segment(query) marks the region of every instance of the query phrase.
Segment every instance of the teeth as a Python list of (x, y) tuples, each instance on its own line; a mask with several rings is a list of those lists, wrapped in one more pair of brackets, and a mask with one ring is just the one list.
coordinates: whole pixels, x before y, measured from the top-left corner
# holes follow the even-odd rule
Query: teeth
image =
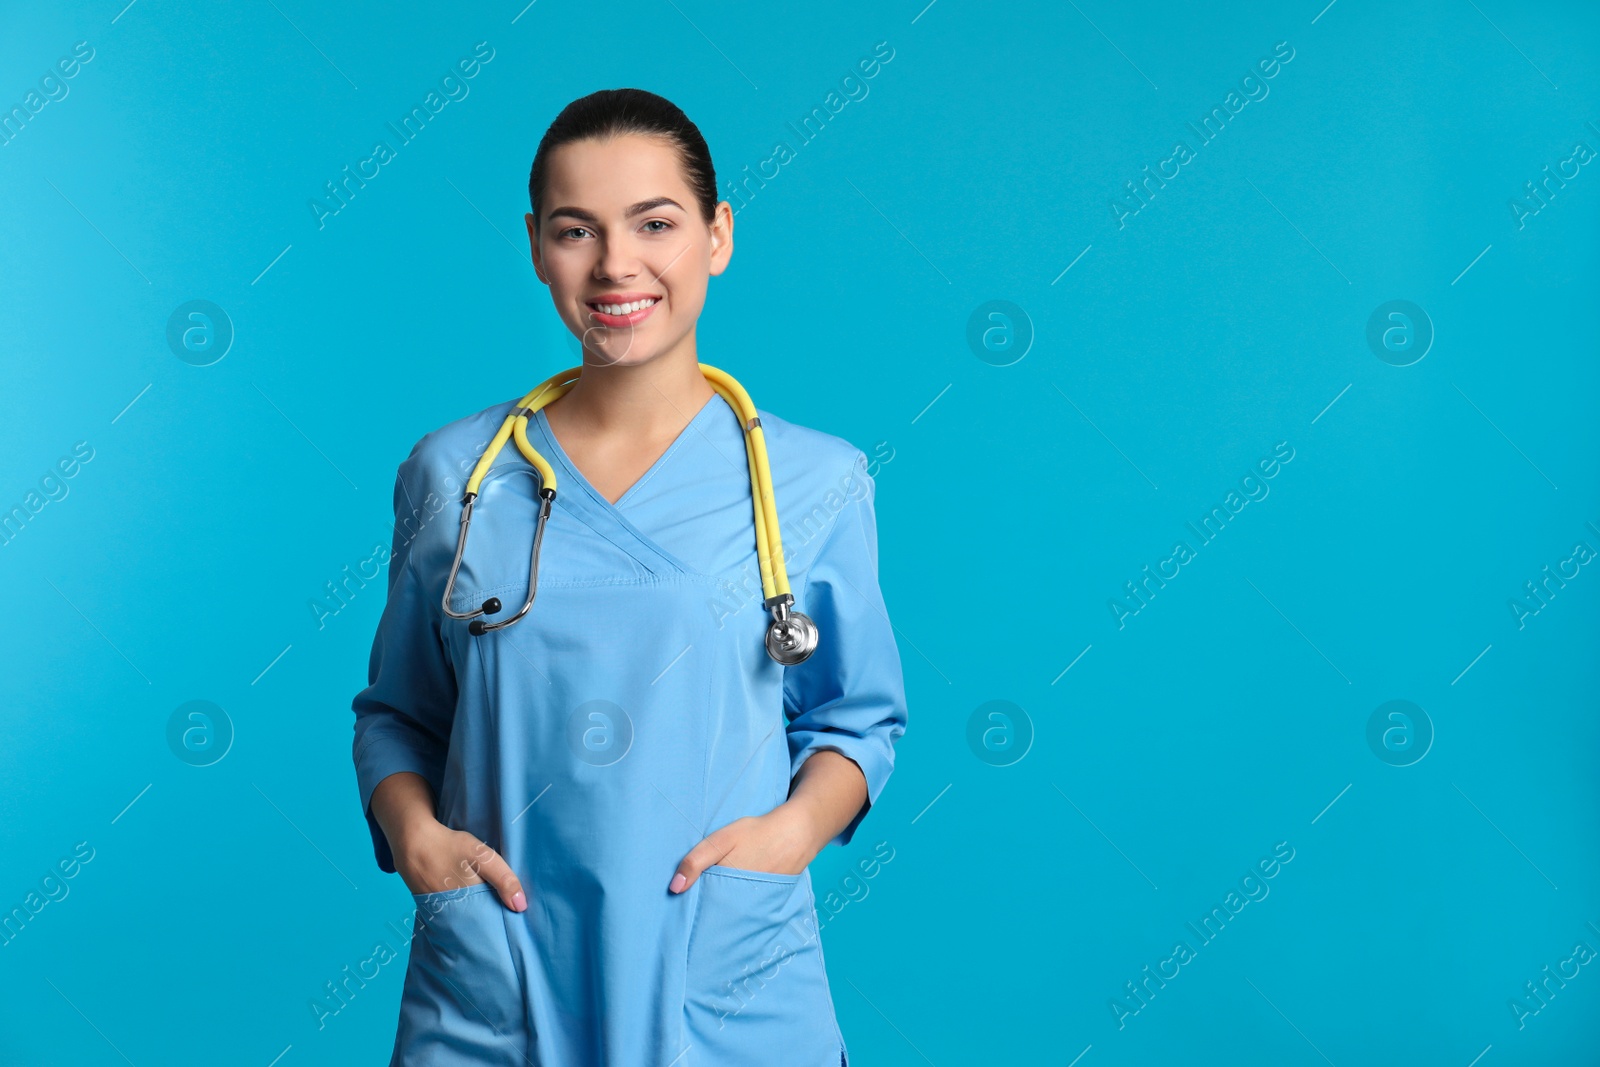
[(655, 297), (623, 304), (610, 304), (598, 303), (591, 305), (601, 312), (612, 315), (625, 315), (653, 305), (659, 301)]

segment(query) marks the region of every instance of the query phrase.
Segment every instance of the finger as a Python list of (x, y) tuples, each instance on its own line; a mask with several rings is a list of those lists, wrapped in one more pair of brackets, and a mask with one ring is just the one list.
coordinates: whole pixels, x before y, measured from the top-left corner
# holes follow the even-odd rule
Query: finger
[(494, 850), (481, 842), (474, 856), (479, 876), (494, 888), (504, 904), (513, 911), (521, 912), (527, 909), (526, 897), (519, 879), (508, 863)]
[(704, 869), (717, 863), (733, 849), (733, 836), (725, 832), (728, 828), (724, 827), (701, 841), (680, 862), (669, 884), (669, 892), (682, 893), (695, 882)]

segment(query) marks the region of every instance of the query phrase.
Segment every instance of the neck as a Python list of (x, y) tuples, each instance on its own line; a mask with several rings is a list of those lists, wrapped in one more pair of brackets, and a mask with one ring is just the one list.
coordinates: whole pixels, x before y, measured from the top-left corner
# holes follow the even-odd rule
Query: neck
[(564, 396), (546, 406), (547, 418), (554, 414), (557, 420), (587, 435), (609, 436), (613, 434), (648, 439), (677, 433), (716, 393), (700, 371), (693, 343), (636, 365), (603, 363), (585, 349), (581, 377)]

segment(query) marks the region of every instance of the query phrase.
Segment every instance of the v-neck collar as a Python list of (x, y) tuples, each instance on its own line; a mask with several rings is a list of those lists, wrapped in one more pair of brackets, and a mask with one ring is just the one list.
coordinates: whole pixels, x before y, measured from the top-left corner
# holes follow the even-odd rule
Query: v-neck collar
[(641, 488), (657, 474), (680, 448), (691, 439), (691, 433), (703, 433), (701, 426), (716, 409), (731, 412), (731, 408), (720, 394), (714, 393), (676, 436), (662, 453), (651, 465), (624, 493), (615, 503), (610, 501), (584, 477), (560, 444), (549, 424), (544, 409), (540, 407), (534, 417), (539, 430), (550, 446), (550, 451), (560, 463), (562, 470), (560, 481), (569, 481), (580, 487), (598, 506), (619, 517), (622, 510)]

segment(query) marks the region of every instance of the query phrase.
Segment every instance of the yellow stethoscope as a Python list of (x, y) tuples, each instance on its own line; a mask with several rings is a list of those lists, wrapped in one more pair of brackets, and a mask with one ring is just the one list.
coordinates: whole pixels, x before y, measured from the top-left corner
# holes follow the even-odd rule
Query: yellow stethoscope
[[(515, 624), (529, 612), (535, 599), (540, 549), (545, 526), (557, 493), (554, 468), (531, 446), (526, 434), (529, 416), (565, 394), (576, 383), (583, 369), (579, 365), (552, 376), (521, 399), (510, 412), (480, 458), (466, 485), (456, 551), (443, 596), (443, 613), (454, 619), (470, 619), (469, 632), (477, 636)], [(481, 482), (508, 439), (515, 439), (516, 447), (540, 475), (540, 503), (532, 543), (527, 598), (521, 609), (508, 619), (491, 623), (478, 617), (496, 614), (503, 608), (498, 598), (489, 597), (478, 610), (461, 614), (450, 607), (453, 589), (466, 546), (473, 509)], [(794, 601), (787, 578), (769, 464), (760, 419), (748, 394), (732, 376), (702, 362), (698, 366), (709, 383), (738, 414), (743, 428), (754, 506), (754, 522), (765, 607), (772, 615), (764, 642), (771, 658), (786, 666), (801, 663), (816, 650), (819, 634), (814, 622), (805, 614), (789, 610)]]

